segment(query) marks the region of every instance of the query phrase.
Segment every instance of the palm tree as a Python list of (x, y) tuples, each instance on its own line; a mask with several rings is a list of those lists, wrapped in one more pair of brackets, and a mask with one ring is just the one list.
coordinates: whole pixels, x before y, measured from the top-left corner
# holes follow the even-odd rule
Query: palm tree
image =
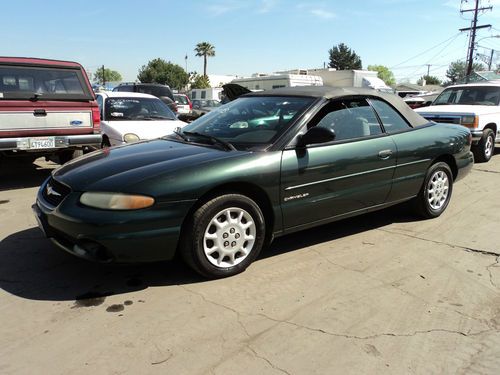
[(207, 42), (202, 42), (197, 44), (195, 49), (193, 50), (196, 52), (196, 56), (200, 56), (199, 57), (203, 56), (204, 58), (204, 75), (206, 78), (207, 74), (207, 57), (211, 57), (215, 56), (215, 47), (209, 43)]

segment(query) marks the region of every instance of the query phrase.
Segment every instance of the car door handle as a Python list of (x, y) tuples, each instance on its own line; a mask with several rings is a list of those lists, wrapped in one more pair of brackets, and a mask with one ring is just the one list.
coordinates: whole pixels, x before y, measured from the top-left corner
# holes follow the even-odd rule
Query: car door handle
[(392, 150), (381, 150), (383, 151), (379, 151), (378, 156), (379, 158), (384, 159), (388, 159), (392, 154)]

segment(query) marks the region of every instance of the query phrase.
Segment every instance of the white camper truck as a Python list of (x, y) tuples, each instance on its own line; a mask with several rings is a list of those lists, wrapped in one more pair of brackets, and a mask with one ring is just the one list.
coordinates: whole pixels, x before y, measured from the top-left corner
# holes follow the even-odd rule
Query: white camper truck
[(384, 81), (377, 77), (377, 71), (359, 70), (337, 70), (330, 68), (326, 69), (309, 69), (307, 74), (313, 74), (321, 77), (325, 86), (342, 87), (362, 87), (375, 89), (381, 91), (390, 92), (394, 92), (394, 90), (386, 85)]
[(255, 74), (251, 77), (247, 78), (241, 78), (235, 79), (231, 82), (245, 87), (250, 90), (255, 91), (268, 90), (283, 87), (308, 86), (322, 86), (323, 84), (322, 77), (311, 75), (287, 74)]

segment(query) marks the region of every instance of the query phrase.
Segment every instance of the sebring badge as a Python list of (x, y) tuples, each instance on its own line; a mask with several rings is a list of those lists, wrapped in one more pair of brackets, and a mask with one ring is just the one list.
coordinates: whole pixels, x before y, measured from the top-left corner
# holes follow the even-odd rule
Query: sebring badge
[(54, 190), (52, 186), (48, 184), (46, 187), (46, 190), (48, 195), (61, 196), (61, 194)]

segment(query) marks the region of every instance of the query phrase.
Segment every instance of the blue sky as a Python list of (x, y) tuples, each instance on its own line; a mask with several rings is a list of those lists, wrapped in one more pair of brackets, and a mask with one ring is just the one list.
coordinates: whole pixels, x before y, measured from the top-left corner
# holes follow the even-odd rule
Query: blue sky
[[(102, 65), (119, 71), (125, 80), (135, 80), (139, 68), (153, 58), (159, 57), (185, 67), (185, 54), (189, 71), (203, 72), (203, 59), (195, 56), (193, 49), (198, 42), (207, 41), (215, 46), (216, 56), (208, 60), (208, 73), (247, 75), (257, 72), (270, 72), (289, 69), (322, 67), (324, 62), (328, 63), (328, 50), (339, 43), (345, 43), (361, 57), (364, 67), (375, 64), (384, 65), (391, 68), (397, 79), (414, 81), (427, 72), (427, 64), (431, 64), (430, 74), (443, 78), (449, 62), (466, 58), (468, 34), (458, 32), (459, 28), (470, 27), (471, 13), (460, 16), (460, 0), (368, 0), (360, 1), (332, 0), (328, 1), (246, 0), (175, 1), (145, 0), (92, 0), (52, 1), (24, 0), (20, 1), (5, 1), (2, 5), (0, 55), (55, 58), (78, 61), (91, 71)], [(483, 13), (478, 24), (492, 24), (493, 28), (479, 31), (479, 53), (489, 55), (491, 49), (500, 50), (500, 38), (486, 38), (495, 35), (500, 35), (500, 0), (482, 0), (482, 6), (493, 5), (493, 11)], [(462, 5), (464, 9), (472, 8), (474, 0)], [(494, 60), (500, 62), (500, 51)]]

